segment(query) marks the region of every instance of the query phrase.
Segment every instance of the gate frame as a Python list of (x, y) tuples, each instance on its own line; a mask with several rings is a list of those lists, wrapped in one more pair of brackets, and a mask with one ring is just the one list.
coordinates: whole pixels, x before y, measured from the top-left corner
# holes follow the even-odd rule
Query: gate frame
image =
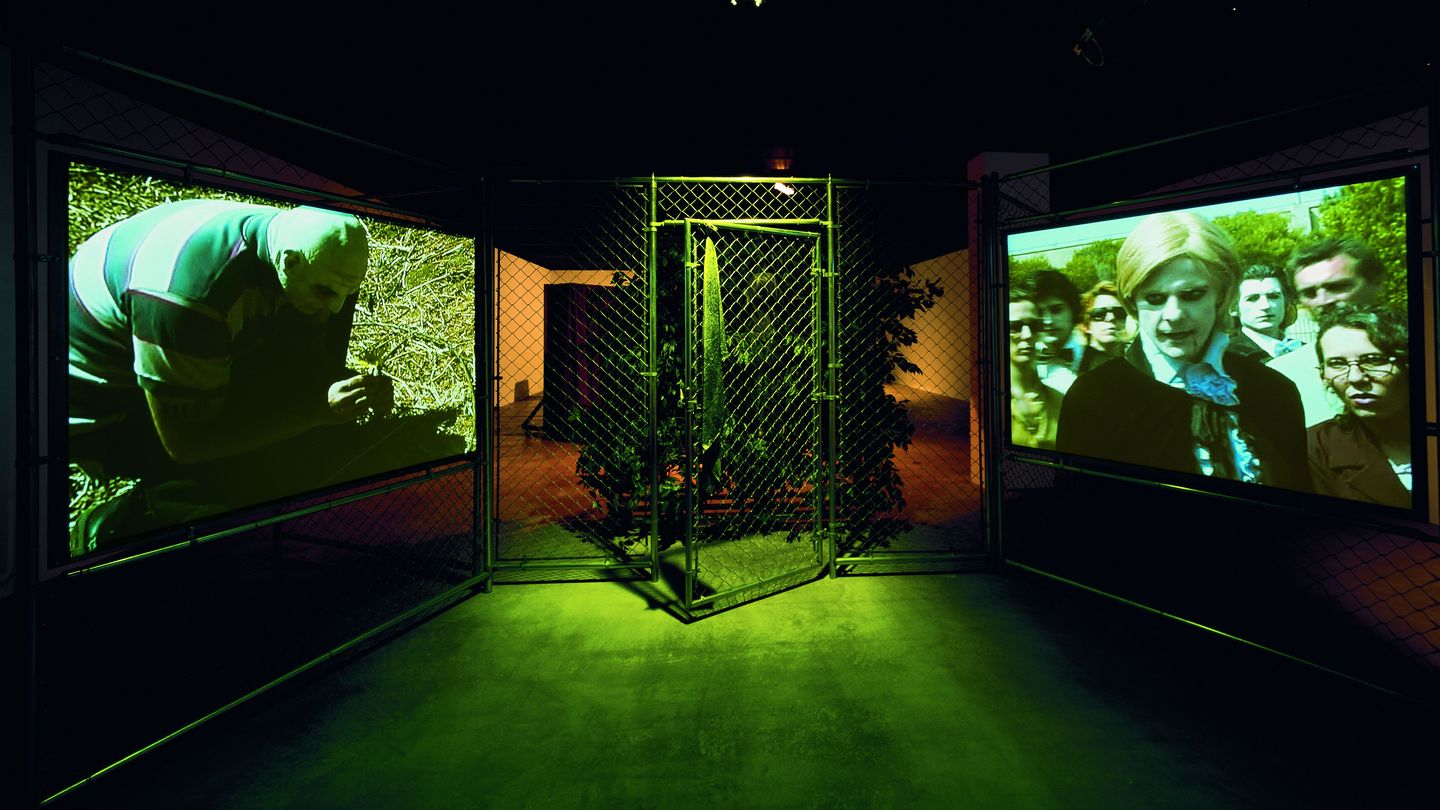
[[(833, 221), (687, 218), (681, 221), (655, 222), (655, 226), (682, 225), (685, 245), (682, 284), (685, 294), (682, 310), (684, 343), (682, 364), (688, 378), (693, 382), (694, 271), (694, 226), (811, 240), (810, 252), (812, 347), (810, 356), (814, 371), (811, 398), (818, 406), (816, 417), (820, 423), (811, 438), (821, 457), (817, 459), (816, 500), (811, 541), (821, 576), (834, 577), (835, 476), (824, 472), (833, 468), (836, 372), (834, 336), (834, 276)], [(685, 588), (680, 605), (689, 613), (706, 609), (710, 603), (790, 578), (805, 570), (789, 571), (701, 597), (694, 596), (699, 570), (699, 554), (695, 542), (695, 523), (702, 504), (696, 503), (696, 487), (687, 487), (685, 539)], [(687, 399), (684, 410), (687, 456), (685, 481), (695, 481), (694, 399)], [(823, 226), (823, 230), (791, 230), (780, 225), (809, 224)], [(830, 183), (827, 179), (827, 212), (834, 208)], [(822, 241), (826, 260), (821, 262)]]

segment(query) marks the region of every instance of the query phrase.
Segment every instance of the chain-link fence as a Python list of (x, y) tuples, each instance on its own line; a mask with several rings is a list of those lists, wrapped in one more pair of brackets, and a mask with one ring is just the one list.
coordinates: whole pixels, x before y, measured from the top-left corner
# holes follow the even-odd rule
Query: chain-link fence
[[(1375, 297), (1377, 306), (1427, 313), (1411, 319), (1413, 348), (1407, 380), (1422, 388), (1424, 413), (1412, 422), (1424, 452), (1404, 464), (1419, 495), (1415, 517), (1286, 495), (1257, 500), (1228, 488), (1221, 497), (1156, 487), (1141, 473), (1087, 460), (1081, 473), (1034, 440), (1006, 431), (994, 437), (1008, 447), (1001, 467), (1003, 555), (1006, 563), (1083, 586), (1212, 628), (1361, 680), (1434, 701), (1440, 657), (1440, 547), (1435, 534), (1434, 270), (1430, 117), (1423, 109), (1314, 138), (1298, 146), (1162, 184), (1150, 195), (1135, 194), (1121, 166), (1133, 166), (1145, 153), (1011, 173), (998, 182), (998, 240), (1043, 225), (1075, 224), (1243, 198), (1285, 195), (1283, 210), (1302, 210), (1303, 218), (1260, 211), (1216, 209), (1210, 216), (1230, 233), (1238, 253), (1284, 269), (1288, 253), (1310, 237), (1352, 237), (1383, 244), (1387, 236), (1363, 224), (1384, 206), (1404, 207), (1377, 197), (1348, 219), (1341, 216), (1343, 194), (1306, 198), (1305, 189), (1355, 183), (1388, 193), (1401, 182), (1375, 179), (1405, 173), (1419, 210), (1409, 209), (1409, 226), (1420, 238), (1384, 259), (1394, 272)], [(1040, 269), (1114, 280), (1119, 237), (1106, 247), (1013, 251), (995, 276), (1034, 292)], [(1303, 340), (1313, 362), (1315, 334), (1304, 301), (1285, 338)], [(1204, 154), (1205, 136), (1163, 147)], [(1139, 327), (1133, 311), (1119, 329), (1133, 335)], [(1056, 197), (1075, 205), (1064, 214), (1052, 214)], [(1409, 269), (1419, 268), (1425, 282), (1423, 289)], [(1405, 256), (1418, 248), (1421, 255), (1412, 265)], [(1003, 397), (1011, 389), (996, 375)], [(1063, 418), (1059, 450), (1066, 450)]]
[(620, 183), (501, 183), (492, 197), (495, 237), (496, 567), (503, 579), (548, 579), (643, 571), (668, 584), (687, 610), (711, 610), (813, 578), (838, 554), (843, 571), (972, 566), (982, 552), (976, 389), (976, 306), (966, 242), (966, 202), (961, 185), (891, 186), (811, 180), (676, 178)]
[(980, 340), (976, 245), (968, 243), (967, 189), (962, 185), (841, 184), (835, 189), (837, 308), (838, 401), (837, 406), (839, 480), (846, 484), (836, 503), (841, 518), (836, 550), (841, 572), (908, 571), (965, 568), (983, 564), (985, 546), (982, 507)]
[(653, 303), (649, 278), (648, 193), (639, 183), (499, 183), (492, 198), (494, 231), (494, 403), (492, 430), (496, 487), (493, 525), (497, 578), (504, 581), (628, 575), (651, 570), (652, 462), (651, 351), (650, 322)]
[[(29, 398), (21, 412), (39, 415), (35, 446), (24, 450), (26, 473), (41, 483), (41, 504), (21, 522), (46, 540), (38, 589), (37, 711), (38, 791), (48, 797), (307, 668), (378, 640), (485, 583), (485, 561), (476, 514), (485, 483), (475, 462), (475, 249), (463, 226), (408, 212), (169, 109), (202, 116), (222, 106), (224, 129), (263, 138), (287, 127), (325, 144), (335, 138), (80, 56), (34, 64), (28, 97), (14, 99), (28, 135), (16, 148), (34, 151), (35, 197), (27, 208), (32, 254), (22, 265), (31, 299), (21, 302), (38, 338), (30, 356), (71, 360), (21, 370)], [(76, 360), (102, 356), (110, 326), (131, 330), (118, 345), (126, 372), (133, 365), (154, 379), (199, 379), (195, 346), (229, 357), (223, 391), (238, 403), (252, 390), (294, 390), (323, 403), (326, 385), (350, 380), (351, 389), (329, 391), (340, 424), (313, 428), (255, 454), (181, 467), (122, 467), (154, 449), (155, 428), (125, 428), (106, 441), (117, 451), (92, 464), (108, 448), (76, 432), (90, 372)], [(146, 242), (145, 268), (169, 268), (168, 285), (145, 287), (172, 310), (160, 315), (127, 297), (141, 286), (97, 261), (93, 278), (65, 270), (81, 243), (106, 244), (117, 257), (146, 222), (183, 209), (272, 217), (303, 203), (354, 214), (368, 241), (367, 271), (355, 287), (315, 291), (333, 314), (321, 327), (264, 304), (282, 294), (282, 278), (240, 280), (231, 306), (223, 291), (235, 275), (198, 269), (197, 235), (163, 258), (159, 240)], [(448, 197), (461, 182), (441, 168), (350, 140), (337, 151), (367, 155), (372, 179), (389, 171)], [(262, 252), (270, 232), (237, 225), (235, 246), (216, 267), (237, 267)], [(187, 299), (178, 285), (198, 272), (216, 272), (214, 285)], [(284, 412), (258, 394), (245, 410), (257, 418)], [(358, 409), (332, 398), (354, 388), (367, 392)], [(121, 375), (100, 392), (140, 391)], [(227, 326), (220, 350), (203, 324)], [(317, 380), (302, 375), (322, 366), (331, 377)], [(156, 401), (176, 390), (155, 386)]]

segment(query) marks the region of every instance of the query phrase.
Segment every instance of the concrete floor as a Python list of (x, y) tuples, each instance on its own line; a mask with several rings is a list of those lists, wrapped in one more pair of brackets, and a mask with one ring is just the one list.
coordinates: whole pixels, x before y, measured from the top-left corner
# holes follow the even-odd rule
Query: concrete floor
[(824, 807), (1172, 808), (1433, 806), (1434, 713), (1220, 638), (1036, 580), (980, 574), (827, 579), (686, 625), (618, 583), (511, 584), (468, 600), (344, 667), (239, 710), (54, 803), (59, 808)]

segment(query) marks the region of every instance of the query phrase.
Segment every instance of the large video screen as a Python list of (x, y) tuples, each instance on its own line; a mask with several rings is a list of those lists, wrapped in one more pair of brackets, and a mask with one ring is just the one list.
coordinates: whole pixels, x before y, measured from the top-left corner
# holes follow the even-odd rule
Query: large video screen
[(475, 449), (474, 239), (344, 211), (253, 196), (67, 160), (68, 378), (69, 541), (64, 558), (74, 559), (196, 520), (417, 465), (459, 456)]
[(1409, 305), (1417, 282), (1414, 183), (1408, 174), (1008, 234), (1010, 445), (1110, 462), (1096, 466), (1154, 480), (1159, 469), (1185, 484), (1243, 493), (1245, 484), (1316, 494), (1397, 509), (1423, 509), (1423, 365), (1411, 380), (1411, 360), (1424, 358), (1419, 313)]

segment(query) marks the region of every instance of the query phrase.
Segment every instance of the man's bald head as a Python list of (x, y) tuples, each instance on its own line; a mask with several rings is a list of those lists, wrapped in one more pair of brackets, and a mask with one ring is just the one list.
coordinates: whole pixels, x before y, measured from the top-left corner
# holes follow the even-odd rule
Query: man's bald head
[(291, 305), (303, 314), (338, 313), (347, 297), (358, 290), (368, 267), (368, 236), (363, 226), (356, 216), (310, 207), (299, 207), (278, 213), (270, 224), (268, 236), (272, 261), (278, 272), (280, 282)]

